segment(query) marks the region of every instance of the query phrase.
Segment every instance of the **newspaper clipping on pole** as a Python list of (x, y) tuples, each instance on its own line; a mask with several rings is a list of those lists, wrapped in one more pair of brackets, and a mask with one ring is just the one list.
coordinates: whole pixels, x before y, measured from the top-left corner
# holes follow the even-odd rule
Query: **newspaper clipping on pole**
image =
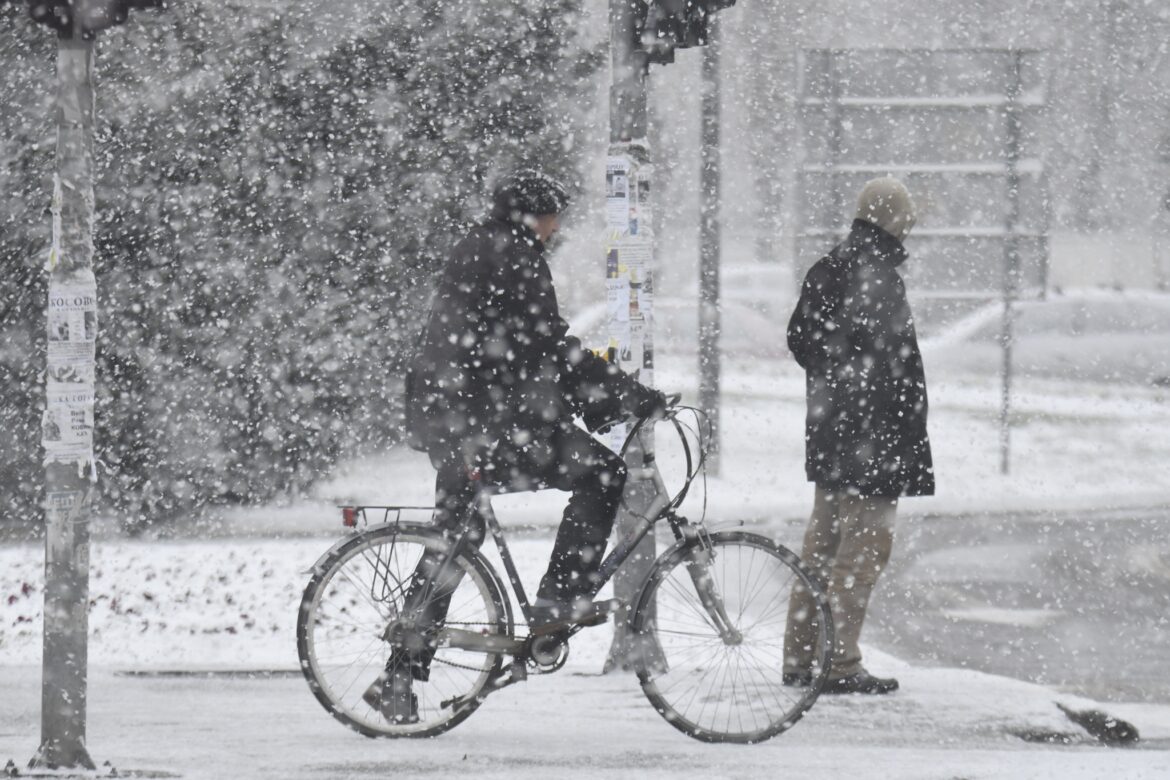
[(50, 280), (48, 310), (47, 402), (42, 421), (42, 440), (46, 463), (76, 463), (82, 466), (93, 464), (94, 401), (95, 391), (95, 351), (97, 328), (96, 282), (91, 273), (74, 276), (65, 281)]

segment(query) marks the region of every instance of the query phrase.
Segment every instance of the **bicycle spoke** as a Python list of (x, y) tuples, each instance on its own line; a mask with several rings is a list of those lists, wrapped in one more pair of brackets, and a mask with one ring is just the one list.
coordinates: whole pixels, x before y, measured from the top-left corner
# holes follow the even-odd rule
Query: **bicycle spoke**
[(727, 658), (728, 651), (725, 645), (721, 654), (717, 654), (716, 670), (710, 681), (709, 687), (701, 698), (702, 705), (699, 714), (700, 722), (708, 706), (714, 702), (714, 710), (717, 715), (719, 698), (715, 694), (717, 687), (721, 689), (726, 680), (728, 671)]
[[(340, 548), (341, 552), (309, 585), (297, 623), (302, 666), (317, 696), (335, 716), (368, 735), (430, 735), (446, 729), (466, 716), (474, 706), (455, 710), (438, 706), (445, 700), (478, 696), (499, 666), (501, 655), (446, 647), (435, 648), (427, 681), (414, 680), (411, 691), (417, 700), (418, 723), (403, 724), (390, 723), (377, 706), (371, 706), (361, 695), (384, 671), (393, 649), (384, 636), (388, 625), (396, 619), (415, 582), (426, 583), (427, 570), (418, 569), (425, 556), (446, 556), (444, 541), (426, 532), (373, 531)], [(418, 606), (424, 616), (441, 600), (447, 600), (446, 623), (472, 631), (503, 634), (503, 604), (484, 568), (488, 565), (474, 553), (446, 561), (437, 587)], [(406, 631), (432, 631), (424, 624), (420, 629), (404, 623)]]
[[(315, 624), (319, 626), (327, 623), (335, 625), (344, 626), (360, 631), (367, 631), (372, 630), (369, 623), (361, 623), (334, 607), (335, 612), (331, 614), (319, 614), (319, 617), (315, 620)], [(379, 628), (377, 632), (383, 627), (386, 621), (379, 616), (378, 624)]]
[[(652, 595), (657, 615), (643, 627), (655, 637), (665, 664), (660, 672), (650, 665), (638, 671), (647, 693), (671, 723), (691, 735), (714, 741), (752, 742), (768, 738), (794, 724), (817, 697), (809, 688), (793, 689), (783, 685), (783, 648), (787, 623), (786, 609), (794, 588), (806, 583), (796, 564), (768, 540), (748, 533), (722, 532), (712, 536), (712, 557), (707, 565), (706, 580), (691, 576), (685, 552), (670, 561), (671, 570), (657, 574), (657, 586)], [(736, 631), (734, 640), (721, 634), (699, 597), (699, 588), (710, 588), (710, 597), (718, 599)], [(828, 650), (823, 630), (816, 635), (818, 660)]]
[[(707, 613), (701, 603), (697, 601), (697, 591), (693, 597), (684, 588), (684, 586), (676, 582), (672, 578), (666, 581), (675, 591), (683, 603), (706, 625), (710, 627), (712, 631), (718, 633), (718, 629)], [(693, 581), (690, 585), (694, 586)]]
[(337, 652), (327, 655), (318, 655), (319, 660), (324, 666), (338, 665), (343, 662), (352, 663), (358, 659), (372, 654), (376, 652), (377, 648), (370, 648), (368, 644), (364, 649)]
[[(338, 700), (344, 700), (353, 686), (364, 674), (369, 667), (367, 665), (359, 669), (352, 679), (338, 695)], [(373, 647), (379, 639), (370, 643), (365, 647), (370, 648), (369, 653), (370, 655), (377, 649)]]
[(695, 700), (698, 696), (702, 685), (705, 679), (710, 675), (714, 660), (717, 658), (720, 648), (717, 647), (712, 650), (708, 657), (708, 661), (700, 667), (702, 670), (697, 679), (691, 697), (687, 702), (680, 710), (685, 716), (689, 711)]
[(787, 620), (787, 610), (791, 595), (785, 597), (784, 592), (778, 592), (774, 598), (765, 605), (768, 609), (757, 618), (756, 622), (751, 625), (751, 630), (764, 624), (768, 617), (776, 613), (780, 619), (776, 622), (786, 626)]
[[(778, 684), (768, 679), (761, 671), (760, 676), (762, 687), (774, 696), (778, 694), (786, 699), (788, 705), (795, 705), (799, 703), (801, 697), (795, 697), (790, 693), (786, 689), (782, 682)], [(763, 668), (772, 668), (771, 665), (760, 664), (756, 658), (753, 650), (749, 648), (745, 651), (757, 661), (757, 665)], [(786, 706), (784, 702), (777, 696), (776, 701), (782, 706)]]
[[(759, 584), (760, 580), (764, 575), (765, 567), (761, 567), (760, 571), (756, 573), (750, 568), (741, 575), (745, 578), (745, 582), (741, 587), (740, 593), (741, 597), (739, 616), (741, 620), (743, 615), (749, 608), (754, 601), (759, 591)], [(752, 551), (751, 560), (755, 559), (754, 551)], [(741, 565), (742, 565), (742, 548), (740, 551)], [(747, 594), (747, 598), (742, 598), (742, 594)]]
[(377, 612), (382, 618), (387, 620), (390, 618), (375, 601), (371, 597), (366, 591), (365, 584), (359, 580), (355, 580), (356, 575), (349, 572), (346, 568), (343, 568), (337, 573), (350, 583), (371, 608)]

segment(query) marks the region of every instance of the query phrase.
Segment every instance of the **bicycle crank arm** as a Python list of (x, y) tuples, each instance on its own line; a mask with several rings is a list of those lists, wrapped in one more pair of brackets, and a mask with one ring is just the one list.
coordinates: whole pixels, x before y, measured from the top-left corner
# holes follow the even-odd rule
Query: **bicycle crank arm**
[(498, 634), (486, 634), (475, 631), (447, 627), (440, 631), (438, 637), (438, 646), (446, 646), (452, 648), (477, 652), (517, 655), (523, 650), (525, 643), (521, 640)]

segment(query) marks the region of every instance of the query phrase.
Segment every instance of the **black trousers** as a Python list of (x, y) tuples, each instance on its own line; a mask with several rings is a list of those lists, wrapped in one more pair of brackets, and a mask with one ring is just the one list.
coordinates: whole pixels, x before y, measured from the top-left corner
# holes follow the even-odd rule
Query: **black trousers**
[[(579, 598), (591, 599), (600, 587), (597, 575), (621, 500), (627, 473), (623, 460), (575, 425), (565, 424), (557, 428), (552, 441), (556, 456), (543, 473), (524, 475), (526, 485), (537, 484), (572, 492), (557, 534), (549, 565), (537, 591), (537, 598), (568, 604)], [(436, 478), (435, 523), (453, 542), (466, 532), (463, 543), (477, 550), (485, 538), (485, 523), (474, 507), (478, 483), (470, 478), (464, 465), (454, 460), (440, 466)], [(446, 617), (451, 598), (461, 579), (461, 572), (450, 567), (439, 572), (439, 556), (428, 553), (418, 563), (406, 596), (406, 607), (422, 606), (426, 620), (437, 624)], [(414, 657), (416, 678), (425, 679), (430, 658)], [(421, 597), (426, 604), (415, 604)]]

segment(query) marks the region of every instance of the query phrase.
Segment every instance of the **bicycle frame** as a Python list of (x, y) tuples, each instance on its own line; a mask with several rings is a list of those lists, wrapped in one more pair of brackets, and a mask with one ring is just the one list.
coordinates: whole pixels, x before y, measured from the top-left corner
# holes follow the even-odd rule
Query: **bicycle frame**
[[(650, 481), (655, 491), (644, 515), (635, 515), (639, 523), (618, 542), (603, 560), (598, 570), (599, 588), (608, 582), (637, 546), (659, 520), (670, 515), (665, 511), (670, 503), (669, 493), (654, 460), (653, 448), (646, 445), (648, 437), (638, 435), (643, 447), (643, 468), (629, 470), (627, 479), (631, 481)], [(495, 542), (505, 567), (508, 578), (527, 622), (531, 620), (531, 606), (503, 534), (503, 530), (492, 508), (491, 498), (505, 491), (483, 488), (477, 494), (476, 510), (484, 520)]]
[[(671, 523), (672, 530), (680, 541), (686, 538), (683, 531), (690, 524), (673, 512), (671, 497), (657, 466), (652, 437), (648, 435), (644, 426), (635, 432), (642, 456), (642, 467), (628, 469), (628, 481), (649, 481), (655, 490), (644, 514), (636, 514), (637, 525), (621, 539), (603, 560), (598, 570), (599, 589), (609, 581), (658, 521), (666, 517)], [(478, 489), (474, 506), (469, 512), (478, 512), (494, 539), (509, 580), (527, 624), (531, 625), (532, 613), (530, 603), (491, 503), (491, 497), (508, 491), (485, 486)], [(688, 567), (700, 599), (724, 641), (735, 644), (742, 638), (732, 627), (721, 600), (713, 591), (703, 558), (696, 558)], [(520, 652), (524, 646), (524, 641), (445, 627), (440, 633), (440, 641), (461, 649), (491, 652)], [(465, 524), (465, 528), (440, 567), (440, 572), (461, 548), (468, 536), (470, 524)]]
[[(598, 572), (601, 587), (612, 577), (658, 520), (669, 516), (670, 495), (655, 463), (651, 437), (644, 436), (645, 430), (639, 430), (637, 434), (643, 453), (643, 467), (629, 470), (627, 480), (651, 482), (655, 491), (645, 514), (636, 516), (639, 521), (636, 527), (618, 542), (602, 562)], [(508, 493), (506, 489), (481, 486), (468, 513), (477, 512), (483, 520), (497, 547), (510, 584), (523, 613), (526, 625), (531, 625), (532, 607), (505, 539), (502, 527), (492, 508), (491, 500), (493, 496)], [(446, 627), (439, 631), (439, 643), (472, 651), (518, 654), (524, 651), (525, 640)], [(440, 565), (434, 579), (441, 579), (442, 573), (466, 542), (472, 525), (465, 522), (463, 530)]]

